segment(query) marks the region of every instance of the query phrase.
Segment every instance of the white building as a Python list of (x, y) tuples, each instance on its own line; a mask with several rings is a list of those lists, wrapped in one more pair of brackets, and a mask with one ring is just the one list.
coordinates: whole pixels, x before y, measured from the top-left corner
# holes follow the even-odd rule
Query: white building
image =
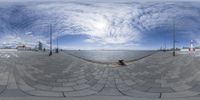
[(200, 48), (194, 47), (193, 43), (195, 42), (192, 40), (190, 42), (190, 47), (184, 47), (180, 50), (183, 51), (200, 51)]

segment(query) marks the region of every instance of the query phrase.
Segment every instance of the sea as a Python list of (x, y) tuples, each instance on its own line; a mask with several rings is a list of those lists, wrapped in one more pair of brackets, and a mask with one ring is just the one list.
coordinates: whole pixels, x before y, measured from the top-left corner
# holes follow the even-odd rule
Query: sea
[(67, 50), (65, 51), (68, 55), (69, 54), (73, 56), (85, 59), (92, 61), (99, 62), (103, 62), (107, 63), (118, 62), (118, 60), (130, 61), (142, 58), (152, 54), (158, 51), (154, 50)]

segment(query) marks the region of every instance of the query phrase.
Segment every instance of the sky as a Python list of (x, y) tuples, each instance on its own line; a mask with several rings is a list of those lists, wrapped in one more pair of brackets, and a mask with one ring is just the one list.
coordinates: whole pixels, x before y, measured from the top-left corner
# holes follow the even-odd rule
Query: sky
[(52, 26), (53, 42), (53, 46), (55, 49), (57, 40), (60, 48), (67, 49), (122, 49), (139, 50), (158, 49), (165, 46), (172, 49), (173, 31), (175, 31), (176, 37), (176, 46), (180, 48), (189, 46), (192, 39), (194, 46), (200, 46), (200, 9), (200, 2), (196, 1), (191, 1), (179, 0), (175, 1), (141, 0), (145, 2), (136, 2), (132, 0), (112, 0), (104, 1), (97, 0), (61, 1), (63, 0), (55, 1), (32, 1), (28, 0), (29, 2), (22, 0), (16, 0), (7, 2), (4, 0), (0, 0), (0, 47), (8, 46), (15, 47), (18, 45), (25, 45), (29, 47), (33, 47), (38, 44), (39, 41), (43, 43), (46, 48), (49, 47), (50, 26)]

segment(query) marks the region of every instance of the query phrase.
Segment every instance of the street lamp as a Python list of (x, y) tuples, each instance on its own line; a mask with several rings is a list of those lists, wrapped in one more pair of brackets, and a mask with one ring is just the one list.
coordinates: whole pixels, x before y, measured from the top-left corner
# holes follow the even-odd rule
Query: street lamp
[(50, 49), (49, 56), (53, 55), (52, 54), (52, 25), (50, 23)]
[(175, 54), (175, 50), (176, 52), (175, 47), (176, 38), (175, 35), (175, 21), (173, 19), (173, 56), (177, 55)]
[(57, 44), (56, 53), (59, 53), (58, 44), (58, 36), (57, 38)]

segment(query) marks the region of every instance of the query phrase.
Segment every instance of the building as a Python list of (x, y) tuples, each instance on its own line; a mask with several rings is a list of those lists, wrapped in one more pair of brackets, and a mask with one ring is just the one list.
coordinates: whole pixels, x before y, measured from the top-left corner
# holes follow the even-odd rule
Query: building
[(188, 47), (184, 47), (180, 50), (183, 51), (199, 51), (199, 48), (195, 47), (194, 47), (193, 43), (194, 45), (194, 41), (192, 39), (190, 42), (190, 46)]
[(188, 47), (184, 47), (179, 51), (189, 51), (191, 49)]
[(39, 50), (43, 50), (43, 45), (39, 40), (38, 49)]
[(18, 45), (16, 48), (16, 49), (21, 50), (25, 50), (26, 48), (26, 46), (24, 45)]

